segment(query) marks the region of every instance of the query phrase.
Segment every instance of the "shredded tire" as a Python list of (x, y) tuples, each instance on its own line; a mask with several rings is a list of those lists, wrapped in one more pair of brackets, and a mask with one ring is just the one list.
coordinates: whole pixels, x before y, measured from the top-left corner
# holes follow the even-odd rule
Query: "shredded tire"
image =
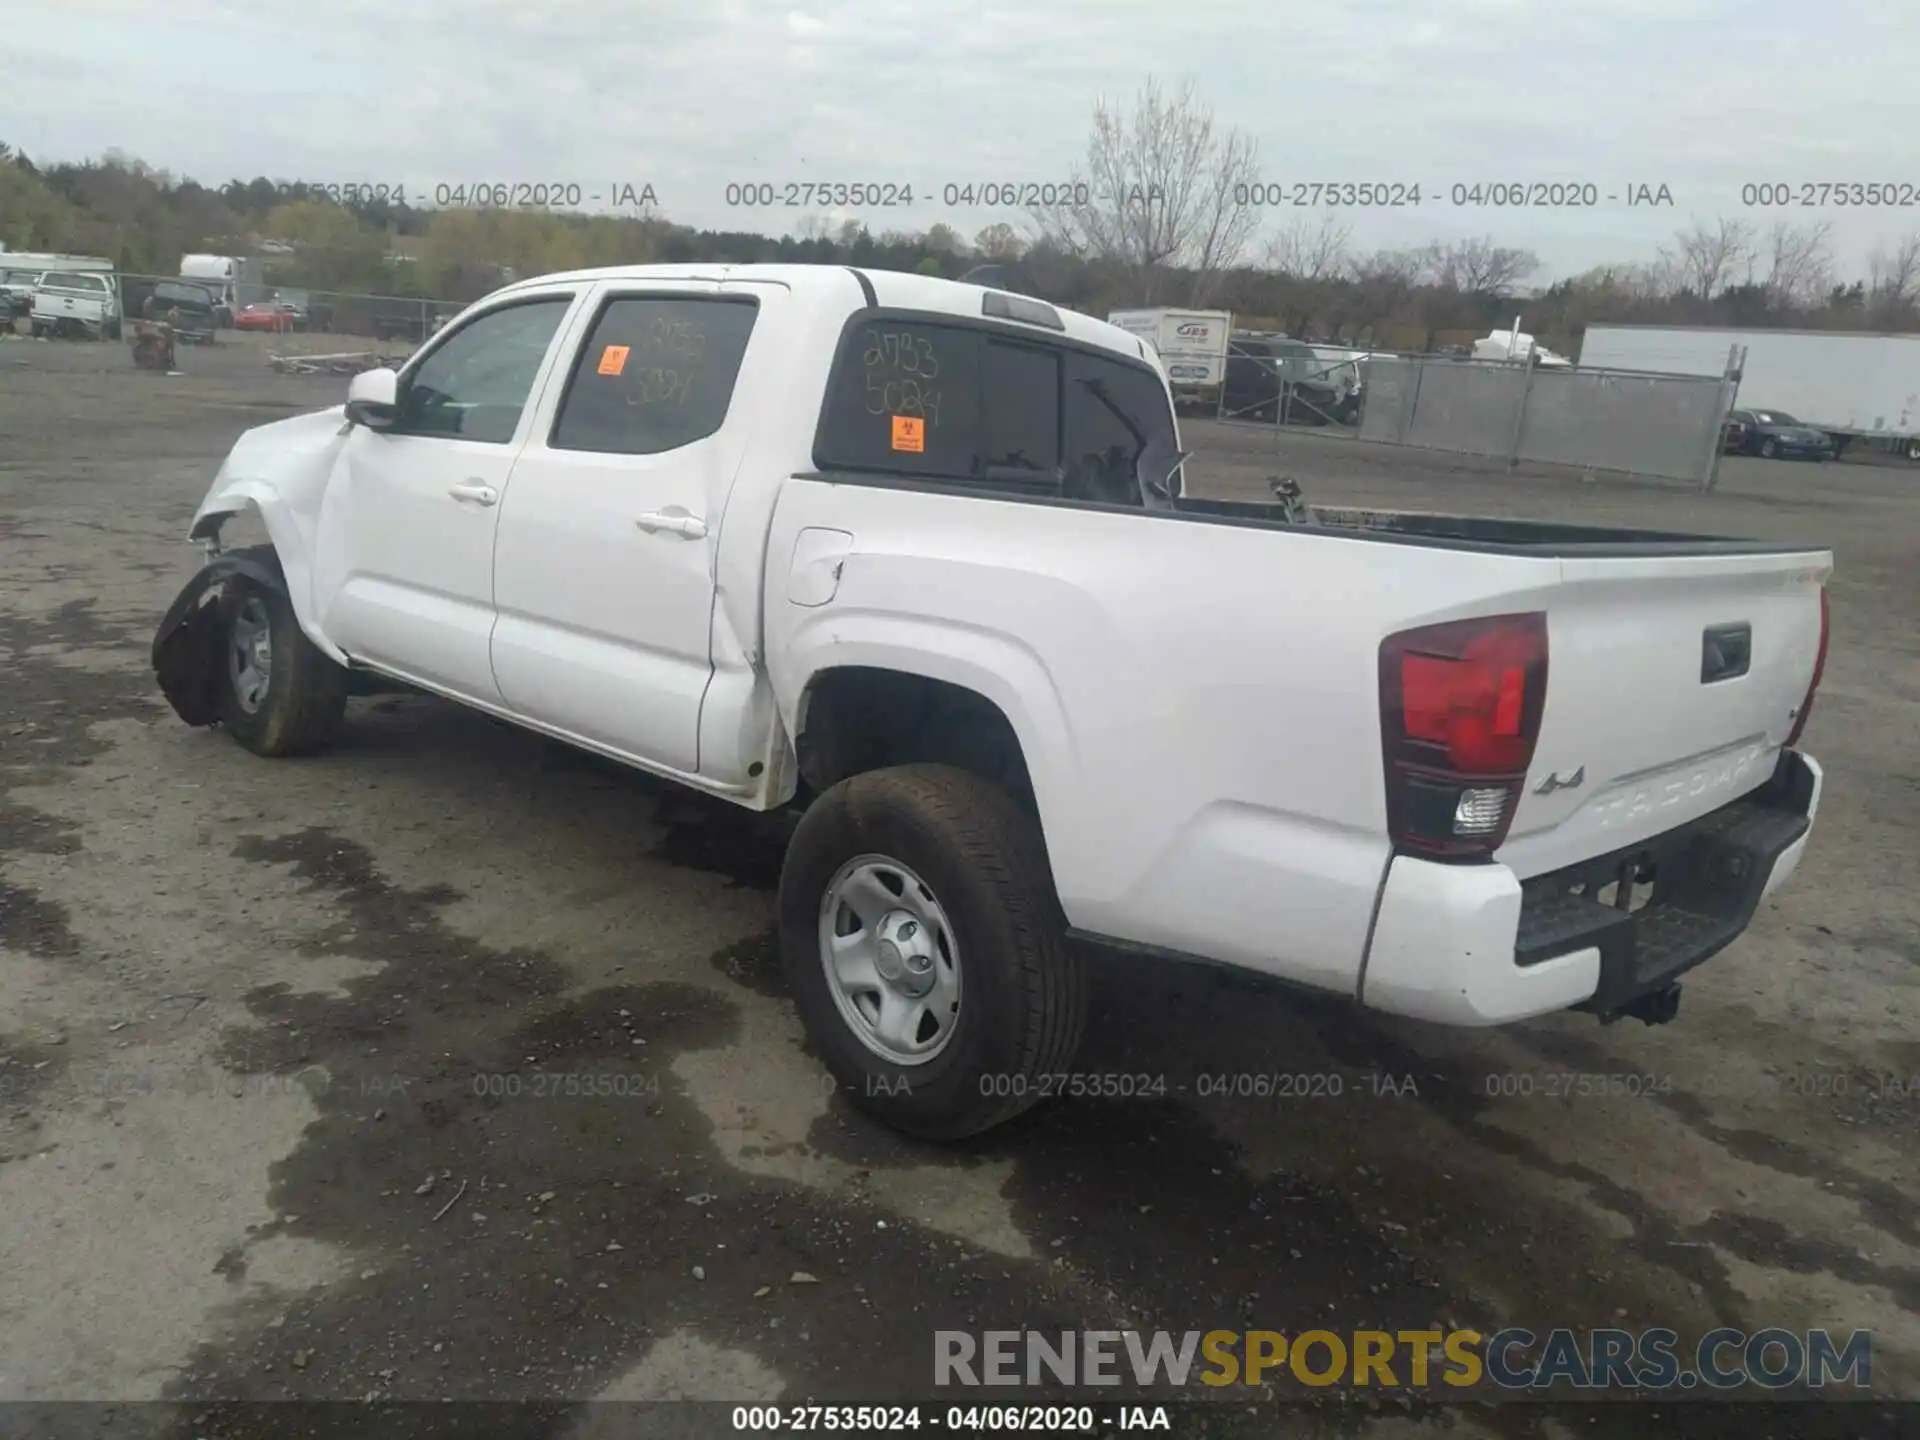
[[(283, 592), (237, 576), (228, 581), (222, 598), (216, 680), (220, 697), (220, 723), (238, 743), (258, 756), (276, 758), (310, 754), (326, 747), (335, 738), (343, 722), (348, 692), (348, 672), (313, 644), (301, 630), (288, 598)], [(256, 710), (249, 712), (243, 707), (227, 667), (231, 628), (248, 598), (262, 599), (267, 616), (272, 657), (267, 693)], [(270, 546), (256, 547), (260, 559), (279, 568)]]

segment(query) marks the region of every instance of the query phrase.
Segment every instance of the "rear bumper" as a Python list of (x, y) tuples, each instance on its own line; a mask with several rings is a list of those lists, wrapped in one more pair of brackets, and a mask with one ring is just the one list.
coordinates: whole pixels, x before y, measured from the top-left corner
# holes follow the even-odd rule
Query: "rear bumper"
[[(1748, 926), (1757, 907), (1797, 869), (1818, 804), (1823, 772), (1811, 757), (1783, 750), (1772, 779), (1741, 799), (1642, 844), (1522, 882), (1502, 865), (1447, 865), (1401, 856), (1389, 868), (1362, 978), (1361, 999), (1372, 1008), (1460, 1026), (1488, 1026), (1574, 1007), (1612, 1020), (1724, 948)], [(1645, 904), (1632, 912), (1594, 898), (1603, 887), (1617, 884), (1626, 875)]]

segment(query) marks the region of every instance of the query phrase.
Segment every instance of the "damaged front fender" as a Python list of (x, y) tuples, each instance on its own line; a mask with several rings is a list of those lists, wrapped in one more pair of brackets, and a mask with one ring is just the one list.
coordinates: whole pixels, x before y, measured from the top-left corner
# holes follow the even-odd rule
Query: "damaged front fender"
[(175, 713), (190, 726), (208, 726), (218, 721), (224, 672), (227, 607), (224, 603), (232, 580), (239, 577), (286, 595), (286, 581), (272, 547), (262, 546), (229, 552), (210, 561), (185, 586), (161, 620), (152, 645), (152, 663), (160, 689)]

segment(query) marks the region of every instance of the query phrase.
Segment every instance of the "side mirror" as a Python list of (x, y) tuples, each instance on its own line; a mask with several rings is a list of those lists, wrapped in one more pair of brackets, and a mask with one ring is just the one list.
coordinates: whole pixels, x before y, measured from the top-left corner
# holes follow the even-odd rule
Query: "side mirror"
[(348, 423), (365, 425), (373, 429), (385, 429), (394, 424), (398, 417), (398, 373), (390, 368), (379, 368), (354, 375), (350, 381), (345, 409)]

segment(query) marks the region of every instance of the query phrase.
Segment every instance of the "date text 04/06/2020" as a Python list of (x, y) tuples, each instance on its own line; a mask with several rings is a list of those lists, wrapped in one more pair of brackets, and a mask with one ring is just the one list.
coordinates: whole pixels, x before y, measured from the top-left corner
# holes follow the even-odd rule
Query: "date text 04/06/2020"
[(1670, 208), (1676, 203), (1668, 184), (1651, 182), (1483, 180), (1428, 186), (1418, 182), (1352, 181), (1249, 182), (1233, 186), (1233, 203), (1260, 208), (1415, 208), (1428, 204), (1467, 208), (1594, 208), (1604, 204)]
[(1042, 208), (1119, 203), (1128, 206), (1144, 206), (1162, 201), (1165, 192), (1157, 185), (1122, 186), (1118, 189), (1072, 180), (1047, 182), (998, 180), (949, 181), (933, 185), (874, 180), (870, 181), (736, 181), (725, 183), (721, 200), (729, 207), (801, 209), (812, 206), (895, 208), (921, 204), (978, 209)]
[(471, 180), (436, 183), (427, 194), (434, 208), (514, 209), (575, 209), (589, 205), (622, 208), (657, 208), (660, 202), (653, 185), (643, 180), (609, 180), (594, 182)]
[(596, 182), (469, 180), (413, 188), (411, 203), (407, 184), (365, 181), (333, 182), (279, 182), (276, 192), (286, 198), (328, 200), (344, 206), (386, 204), (404, 207), (496, 209), (519, 208), (544, 209), (570, 209), (590, 205), (636, 208), (657, 207), (660, 199), (651, 183), (644, 180), (608, 180)]

